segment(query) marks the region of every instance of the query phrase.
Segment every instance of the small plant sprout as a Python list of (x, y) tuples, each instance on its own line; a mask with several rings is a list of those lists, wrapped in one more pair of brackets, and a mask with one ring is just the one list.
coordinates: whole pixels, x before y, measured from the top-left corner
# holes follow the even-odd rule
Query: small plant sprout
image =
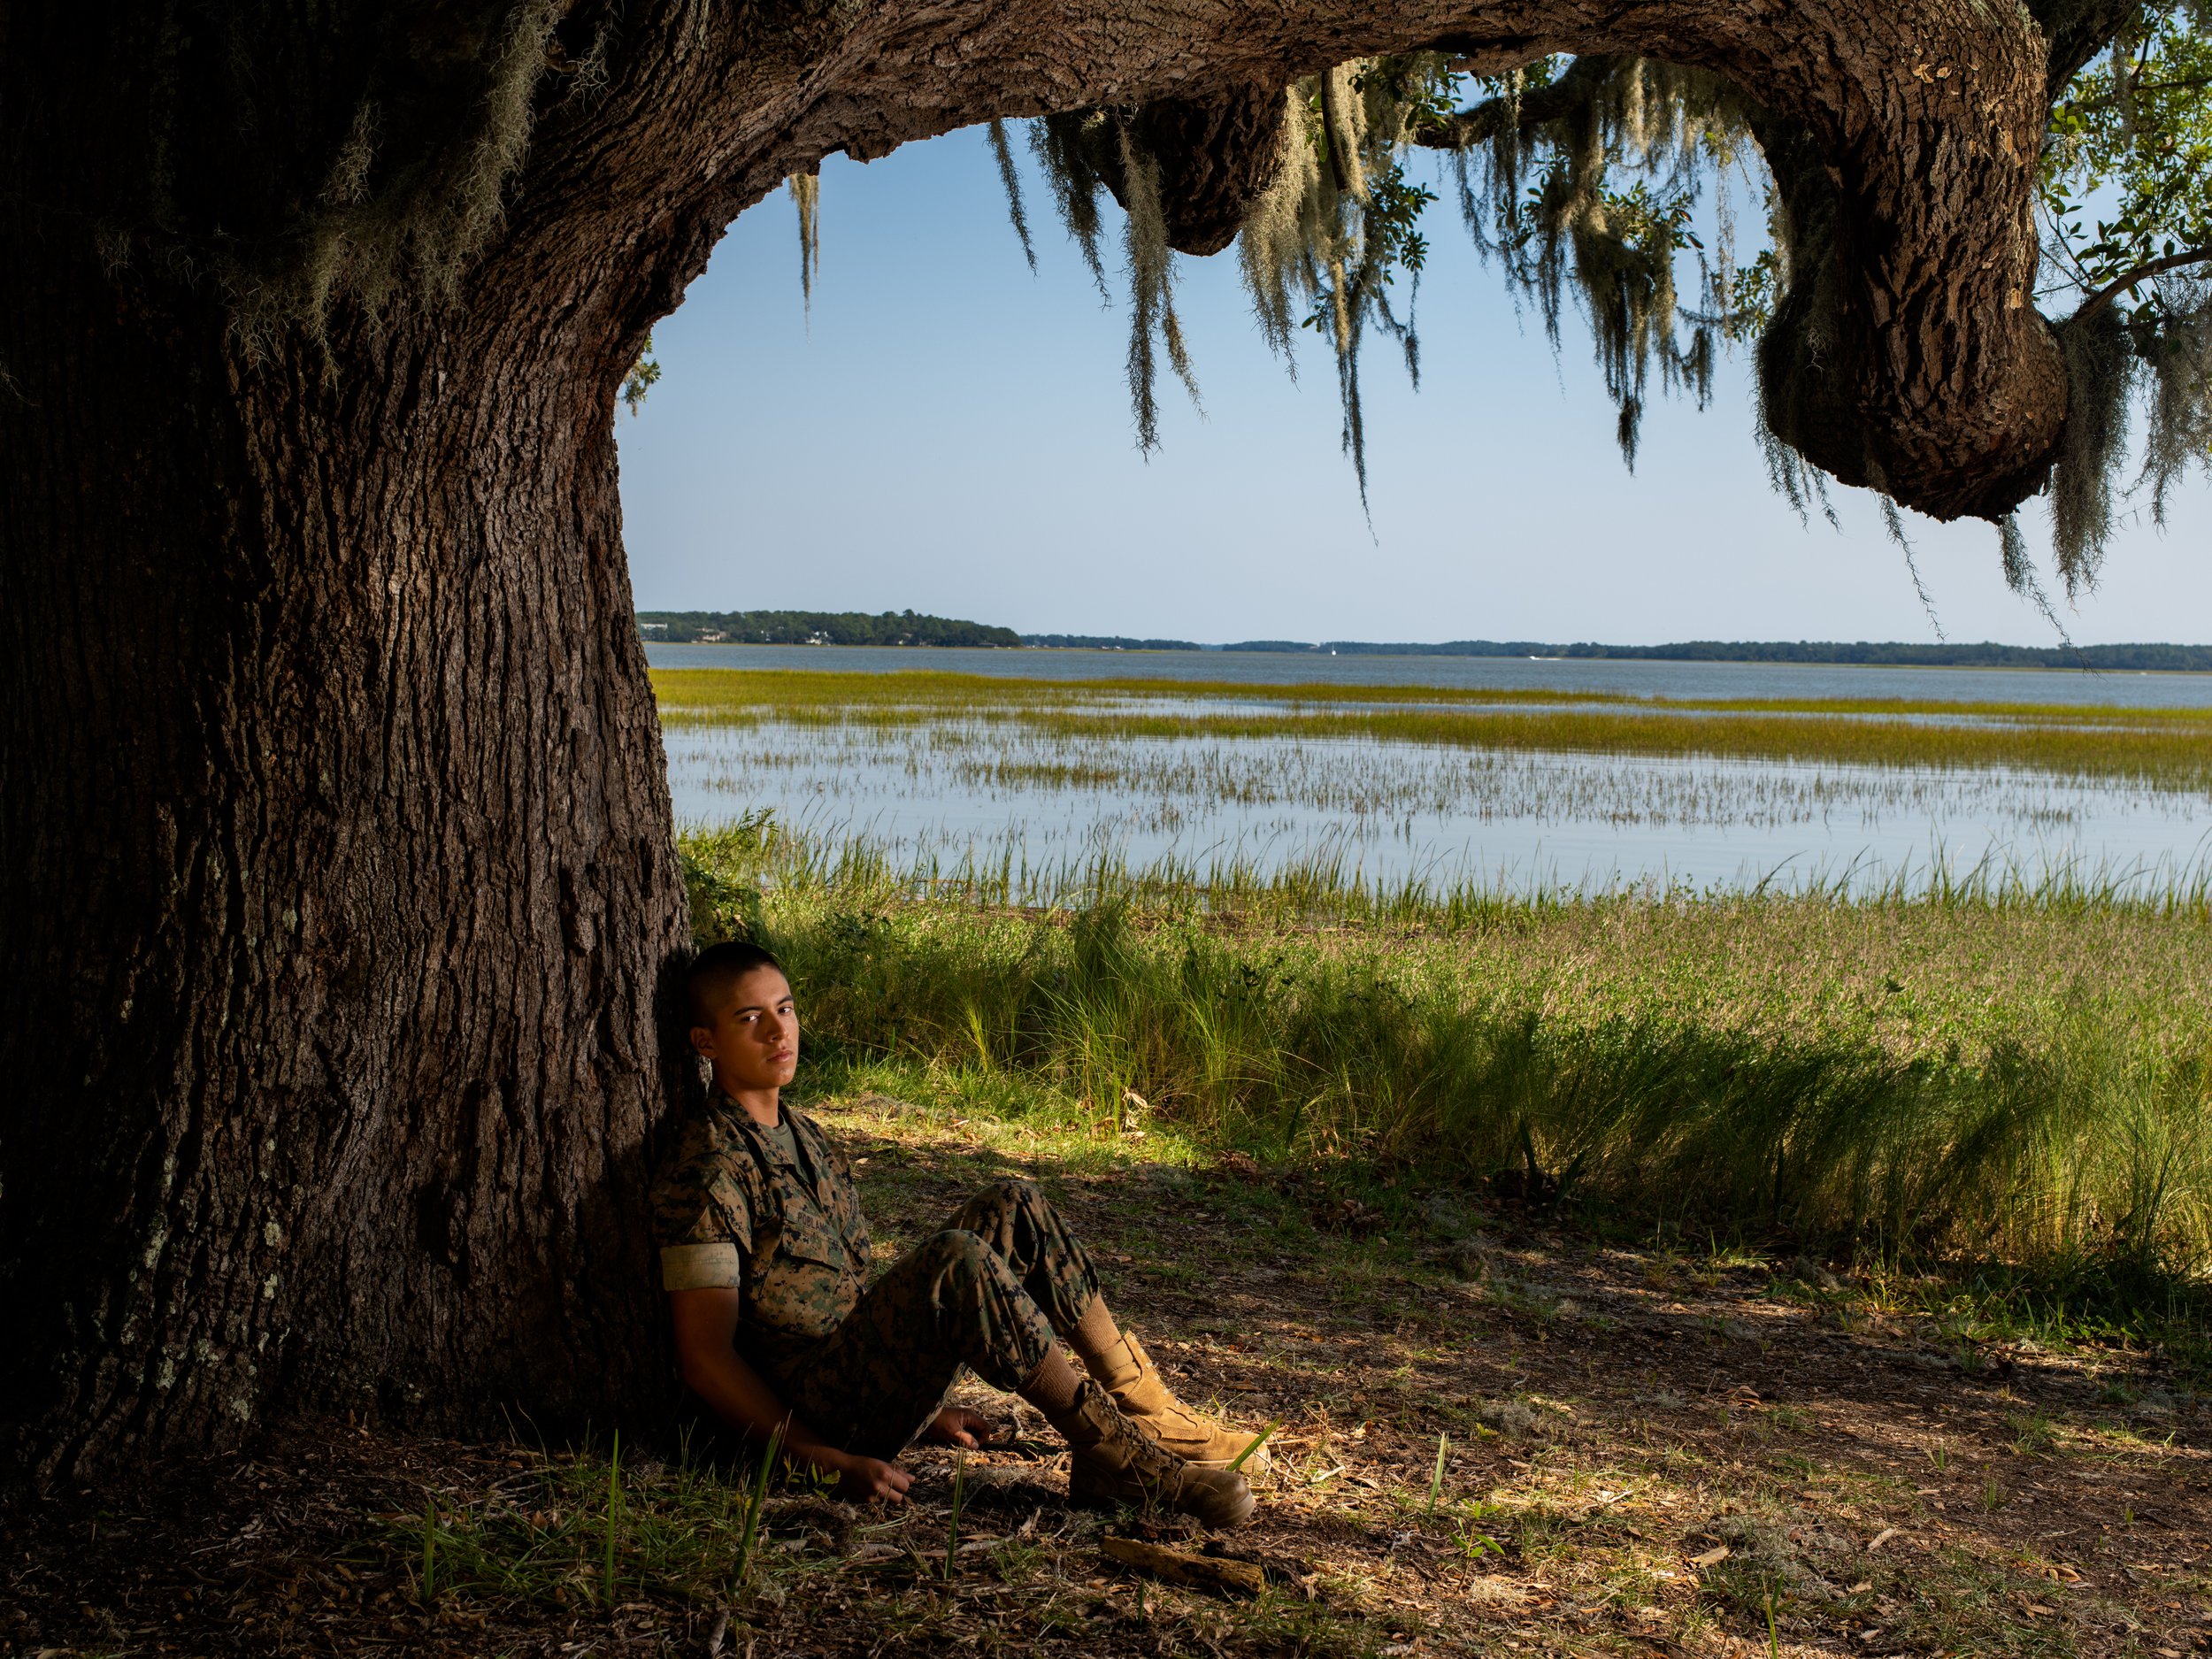
[(759, 1525), (764, 1510), (768, 1489), (783, 1440), (783, 1429), (780, 1425), (770, 1435), (746, 1505), (737, 1554), (733, 1571), (733, 1595), (742, 1594), (757, 1544), (765, 1541)]
[(602, 1597), (603, 1605), (612, 1608), (615, 1599), (617, 1539), (621, 1504), (619, 1430), (614, 1432), (610, 1458), (603, 1545), (602, 1574)]
[(1479, 1561), (1486, 1554), (1504, 1555), (1504, 1548), (1492, 1536), (1477, 1529), (1476, 1524), (1486, 1518), (1493, 1511), (1493, 1506), (1477, 1502), (1455, 1525), (1455, 1540), (1464, 1559), (1471, 1563)]
[(1426, 1512), (1432, 1517), (1436, 1513), (1440, 1495), (1444, 1475), (1448, 1448), (1448, 1435), (1440, 1432), (1437, 1453), (1432, 1471)]
[(960, 1525), (964, 1494), (964, 1449), (956, 1453), (956, 1461), (943, 1576), (949, 1583), (956, 1573)]
[(437, 1519), (437, 1509), (434, 1494), (426, 1492), (426, 1507), (424, 1515), (420, 1572), (420, 1598), (426, 1605), (434, 1602), (436, 1597), (435, 1577), (435, 1543)]
[(1779, 1659), (1778, 1631), (1775, 1614), (1773, 1591), (1770, 1584), (1765, 1591), (1764, 1608), (1769, 1637), (1770, 1659)]
[(1227, 1472), (1233, 1473), (1239, 1471), (1247, 1460), (1281, 1426), (1281, 1420), (1276, 1419), (1270, 1422), (1263, 1430), (1227, 1466)]

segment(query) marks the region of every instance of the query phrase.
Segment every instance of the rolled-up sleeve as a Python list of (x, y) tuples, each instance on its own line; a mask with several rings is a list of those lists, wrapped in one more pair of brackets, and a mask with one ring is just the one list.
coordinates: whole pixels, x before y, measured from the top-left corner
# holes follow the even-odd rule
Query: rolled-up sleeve
[(663, 1288), (667, 1291), (740, 1287), (742, 1280), (741, 1255), (734, 1241), (726, 1240), (673, 1245), (661, 1248), (660, 1254)]
[(695, 1148), (658, 1181), (653, 1197), (654, 1224), (663, 1289), (669, 1291), (741, 1287), (745, 1258), (753, 1242), (753, 1204), (742, 1165), (724, 1148), (710, 1145)]

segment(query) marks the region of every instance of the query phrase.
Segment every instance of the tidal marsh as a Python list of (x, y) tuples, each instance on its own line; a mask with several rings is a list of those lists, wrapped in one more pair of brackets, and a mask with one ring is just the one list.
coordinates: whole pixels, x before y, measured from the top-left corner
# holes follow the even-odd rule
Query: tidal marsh
[(2212, 786), (2212, 709), (1987, 703), (1900, 699), (1657, 699), (1588, 693), (1314, 684), (1268, 688), (1234, 682), (1031, 680), (925, 672), (811, 674), (790, 671), (658, 670), (653, 676), (667, 727), (753, 725), (764, 720), (889, 728), (933, 726), (948, 720), (1017, 724), (1050, 738), (1352, 737), (1484, 748), (1844, 762), (1867, 765), (2006, 766), (2080, 778), (2114, 778), (2200, 795)]
[(1142, 863), (1287, 864), (1333, 860), (1371, 880), (1478, 880), (1494, 886), (1598, 887), (1650, 881), (1803, 887), (1838, 878), (1878, 888), (1916, 869), (1924, 886), (1985, 864), (2038, 885), (2055, 870), (2162, 888), (2200, 885), (2212, 818), (2212, 710), (1792, 700), (1669, 702), (1550, 693), (1146, 682), (1030, 681), (956, 675), (673, 671), (657, 674), (679, 818), (701, 828), (763, 805), (818, 834), (856, 830), (910, 864), (1086, 864), (1106, 849)]

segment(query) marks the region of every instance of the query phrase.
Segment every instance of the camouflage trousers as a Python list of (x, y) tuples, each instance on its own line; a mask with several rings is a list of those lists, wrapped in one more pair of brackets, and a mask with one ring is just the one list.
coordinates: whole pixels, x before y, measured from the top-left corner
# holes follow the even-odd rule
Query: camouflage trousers
[(1071, 1333), (1100, 1289), (1095, 1270), (1087, 1253), (1034, 1182), (1011, 1179), (989, 1185), (883, 1273), (840, 1325), (774, 1380), (787, 1404), (823, 1439), (847, 1450), (887, 1459), (895, 1456), (933, 1417), (964, 1364), (994, 1387), (1016, 1392), (1034, 1376), (1056, 1338)]

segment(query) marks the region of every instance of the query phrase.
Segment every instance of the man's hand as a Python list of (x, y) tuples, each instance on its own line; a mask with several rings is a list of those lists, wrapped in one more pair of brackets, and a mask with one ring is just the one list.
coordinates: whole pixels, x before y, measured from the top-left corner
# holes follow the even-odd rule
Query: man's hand
[(932, 1442), (974, 1449), (996, 1440), (1002, 1432), (1002, 1425), (995, 1420), (959, 1408), (949, 1407), (941, 1409), (924, 1430), (923, 1438)]
[(845, 1455), (838, 1460), (839, 1480), (835, 1495), (851, 1501), (903, 1502), (913, 1479), (910, 1473), (893, 1463), (857, 1455)]
[(901, 1502), (912, 1479), (909, 1474), (887, 1463), (852, 1455), (826, 1443), (784, 1403), (733, 1347), (741, 1311), (741, 1294), (735, 1288), (702, 1288), (669, 1294), (683, 1379), (721, 1419), (761, 1439), (780, 1432), (784, 1454), (795, 1462), (838, 1475), (838, 1494), (846, 1498)]

